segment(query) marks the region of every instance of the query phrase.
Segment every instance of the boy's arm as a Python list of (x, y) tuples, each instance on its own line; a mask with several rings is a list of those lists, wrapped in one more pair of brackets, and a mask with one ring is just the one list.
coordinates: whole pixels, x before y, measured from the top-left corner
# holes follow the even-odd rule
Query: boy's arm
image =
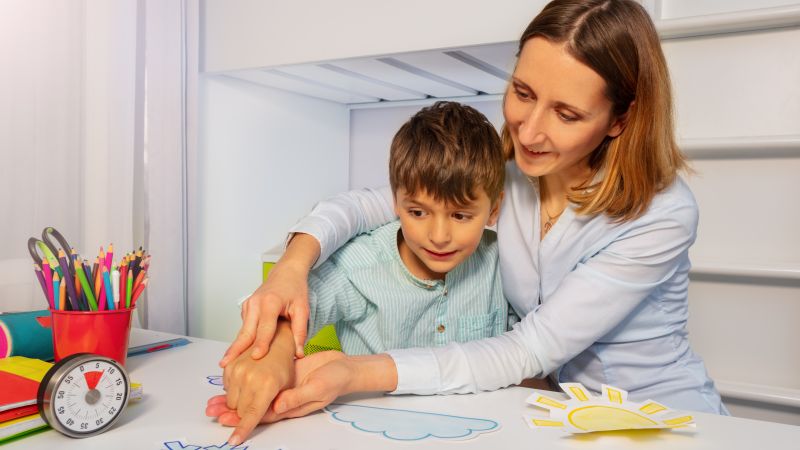
[(231, 436), (230, 441), (243, 442), (260, 422), (276, 395), (283, 389), (294, 384), (294, 364), (295, 342), (288, 321), (281, 319), (278, 323), (274, 339), (271, 344), (269, 353), (259, 360), (251, 358), (252, 346), (224, 368), (223, 381), (226, 392), (224, 405), (218, 400), (210, 399), (206, 414), (217, 417), (222, 424), (236, 424), (236, 428)]

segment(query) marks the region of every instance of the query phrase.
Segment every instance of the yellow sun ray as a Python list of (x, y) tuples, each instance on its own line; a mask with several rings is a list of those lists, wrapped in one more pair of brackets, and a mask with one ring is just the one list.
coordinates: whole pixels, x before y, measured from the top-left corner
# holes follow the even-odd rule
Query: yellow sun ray
[(646, 404), (639, 409), (646, 414), (651, 415), (663, 411), (667, 409), (666, 407), (656, 402), (651, 401)]
[(589, 400), (589, 393), (585, 389), (580, 383), (563, 383), (562, 385), (564, 390), (569, 396), (578, 401), (585, 402)]

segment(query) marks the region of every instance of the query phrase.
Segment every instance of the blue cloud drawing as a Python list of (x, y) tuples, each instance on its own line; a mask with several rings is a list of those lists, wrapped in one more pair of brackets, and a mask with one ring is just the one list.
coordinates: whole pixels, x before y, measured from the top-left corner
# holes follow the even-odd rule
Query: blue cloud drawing
[(404, 441), (416, 441), (428, 438), (451, 439), (465, 439), (483, 433), (499, 429), (499, 423), (492, 420), (449, 415), (418, 411), (383, 408), (351, 404), (331, 404), (324, 409), (336, 420), (345, 423), (349, 423), (356, 429), (371, 433), (379, 433), (390, 439)]
[(209, 445), (205, 446), (190, 444), (185, 444), (181, 441), (170, 441), (164, 442), (164, 446), (165, 446), (167, 450), (247, 450), (249, 446), (243, 446), (239, 445), (235, 446), (225, 443), (218, 445)]

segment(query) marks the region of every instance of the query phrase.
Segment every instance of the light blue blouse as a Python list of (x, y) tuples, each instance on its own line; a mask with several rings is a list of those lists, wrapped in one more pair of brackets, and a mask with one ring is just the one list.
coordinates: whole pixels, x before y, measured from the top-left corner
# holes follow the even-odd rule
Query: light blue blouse
[[(540, 241), (539, 189), (512, 162), (507, 165), (505, 193), (498, 224), (501, 275), (505, 296), (522, 320), (512, 330), (500, 336), (437, 348), (390, 351), (398, 370), (398, 387), (395, 393), (460, 393), (499, 389), (531, 377), (553, 376), (560, 382), (579, 382), (598, 393), (604, 383), (627, 390), (632, 401), (656, 400), (672, 408), (723, 414), (727, 413), (700, 357), (691, 350), (687, 333), (689, 268), (688, 250), (696, 238), (698, 209), (691, 191), (681, 178), (654, 197), (646, 213), (634, 220), (615, 224), (605, 216), (577, 216), (569, 206), (546, 236)], [(394, 219), (389, 190), (363, 190), (342, 194), (319, 205), (291, 231), (309, 233), (320, 241), (323, 259), (353, 235)]]

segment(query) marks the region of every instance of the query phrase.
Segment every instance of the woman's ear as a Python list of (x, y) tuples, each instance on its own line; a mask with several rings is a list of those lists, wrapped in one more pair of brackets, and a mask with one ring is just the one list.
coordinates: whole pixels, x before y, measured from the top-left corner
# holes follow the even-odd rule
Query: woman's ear
[(501, 191), (493, 205), (487, 222), (487, 226), (494, 226), (496, 223), (499, 216), (500, 208), (504, 195), (504, 191)]
[(631, 110), (635, 104), (634, 100), (629, 106), (627, 111), (623, 114), (615, 118), (611, 125), (607, 134), (609, 137), (614, 138), (618, 137), (624, 130), (627, 124)]

